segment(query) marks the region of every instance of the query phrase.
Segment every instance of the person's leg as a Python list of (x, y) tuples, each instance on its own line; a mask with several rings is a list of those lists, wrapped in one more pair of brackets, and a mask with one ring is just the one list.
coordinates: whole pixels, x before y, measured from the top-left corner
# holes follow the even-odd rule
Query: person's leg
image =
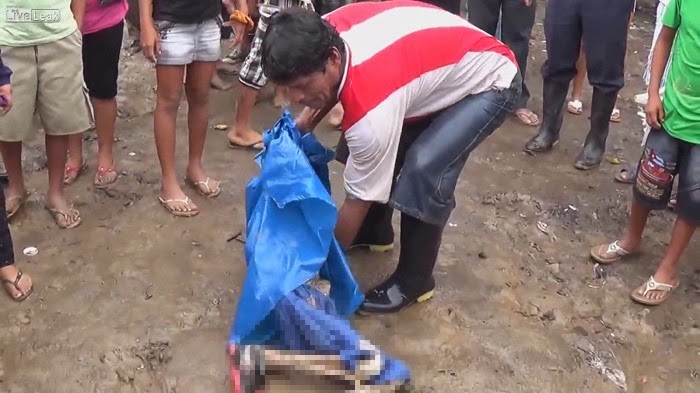
[(186, 217), (190, 217), (199, 213), (198, 207), (183, 191), (179, 183), (175, 166), (176, 132), (176, 120), (183, 89), (183, 81), (186, 65), (193, 62), (195, 51), (195, 35), (196, 25), (174, 24), (170, 22), (157, 22), (156, 25), (160, 32), (161, 38), (161, 53), (156, 66), (157, 87), (156, 96), (156, 105), (154, 113), (154, 133), (157, 152), (161, 168), (162, 181), (159, 199), (164, 208), (173, 215)]
[(15, 266), (14, 261), (13, 243), (8, 223), (8, 219), (5, 206), (5, 199), (4, 190), (0, 186), (0, 207), (2, 207), (0, 214), (0, 281), (11, 298), (16, 301), (22, 301), (32, 292), (32, 283), (31, 279), (28, 275), (24, 274)]
[[(119, 66), (119, 60), (124, 24), (122, 22), (114, 26), (92, 34), (87, 34), (88, 38), (84, 38), (83, 54), (85, 73), (85, 81), (88, 86), (95, 114), (98, 153), (96, 171), (93, 183), (96, 187), (104, 187), (117, 180), (113, 152), (114, 137), (117, 114), (117, 105), (116, 101)], [(71, 147), (69, 145), (69, 157)]]
[(591, 106), (590, 127), (584, 146), (576, 158), (575, 168), (583, 170), (589, 170), (599, 165), (606, 149), (606, 143), (610, 125), (610, 119), (617, 100), (617, 93), (624, 85), (624, 66), (629, 20), (633, 5), (633, 0), (624, 0), (611, 3), (604, 0), (588, 0), (582, 9), (583, 45), (586, 53), (587, 69), (590, 83), (593, 87), (593, 94)]
[(467, 18), (470, 23), (491, 35), (495, 35), (498, 23), (502, 1), (482, 0), (467, 0), (468, 13)]
[(558, 142), (563, 120), (563, 109), (571, 80), (576, 75), (576, 63), (580, 51), (581, 37), (581, 17), (578, 11), (582, 0), (550, 0), (547, 4), (544, 24), (547, 53), (547, 59), (542, 66), (543, 86), (543, 116), (538, 133), (526, 143), (524, 150), (530, 154), (534, 154), (551, 150)]
[(94, 126), (94, 121), (88, 95), (84, 87), (82, 53), (82, 41), (80, 32), (77, 30), (69, 36), (63, 39), (36, 47), (39, 61), (39, 85), (37, 95), (37, 111), (46, 134), (45, 140), (46, 146), (49, 186), (46, 205), (57, 225), (61, 228), (74, 228), (82, 222), (79, 212), (71, 206), (64, 193), (64, 172), (68, 146), (69, 135), (81, 134)]
[(362, 313), (385, 313), (396, 312), (413, 303), (430, 299), (435, 285), (432, 273), (437, 260), (443, 230), (455, 205), (454, 192), (460, 174), (471, 152), (503, 123), (507, 114), (512, 111), (520, 94), (521, 79), (517, 76), (512, 88), (501, 92), (489, 92), (467, 97), (438, 114), (408, 147), (399, 177), (396, 181), (389, 204), (401, 212), (401, 249), (397, 268), (390, 278), (367, 293), (360, 309)]
[(571, 99), (567, 105), (567, 111), (572, 114), (579, 115), (583, 113), (583, 88), (586, 77), (586, 63), (585, 52), (582, 45), (581, 47), (578, 59), (576, 63), (576, 74), (573, 80), (572, 86)]
[(654, 281), (659, 284), (665, 284), (669, 286), (658, 290), (649, 289), (646, 282), (631, 295), (633, 299), (644, 304), (654, 305), (663, 302), (671, 292), (665, 289), (675, 288), (679, 283), (679, 262), (700, 222), (700, 145), (693, 145), (686, 142), (681, 142), (681, 154), (678, 160), (678, 190), (676, 208), (677, 218), (671, 234), (671, 239), (664, 256), (653, 277)]
[(266, 84), (267, 80), (263, 72), (261, 61), (262, 52), (261, 54), (262, 41), (274, 8), (261, 7), (260, 12), (260, 17), (251, 49), (242, 66), (239, 75), (239, 80), (242, 85), (242, 89), (237, 104), (234, 123), (233, 127), (229, 130), (228, 135), (230, 146), (235, 148), (258, 149), (262, 148), (262, 144), (261, 135), (252, 129), (251, 124), (252, 112), (260, 89)]
[(616, 262), (627, 256), (637, 253), (640, 249), (644, 229), (651, 210), (664, 210), (670, 198), (677, 169), (676, 163), (679, 156), (679, 141), (672, 137), (665, 130), (653, 130), (648, 137), (643, 153), (637, 166), (636, 182), (633, 188), (633, 199), (629, 219), (623, 236), (618, 241), (597, 246), (591, 249), (591, 257), (600, 263), (607, 264)]
[(530, 38), (536, 15), (537, 6), (537, 2), (533, 1), (531, 5), (525, 5), (522, 0), (504, 0), (502, 10), (501, 32), (502, 40), (512, 50), (516, 57), (523, 80), (521, 88), (521, 96), (517, 104), (514, 114), (524, 125), (535, 126), (539, 125), (540, 120), (536, 114), (526, 107), (530, 97), (530, 93), (526, 83), (526, 73), (528, 61)]
[(38, 128), (34, 121), (38, 81), (38, 70), (34, 47), (3, 47), (2, 52), (3, 63), (12, 69), (13, 98), (14, 104), (12, 110), (0, 118), (0, 151), (7, 176), (6, 205), (8, 217), (12, 218), (24, 204), (26, 192), (22, 168), (22, 141), (34, 133)]
[(216, 63), (220, 53), (218, 34), (219, 29), (216, 21), (209, 21), (201, 24), (197, 32), (197, 49), (194, 62), (187, 66), (187, 75), (185, 88), (188, 104), (189, 154), (189, 158), (186, 177), (187, 181), (202, 195), (208, 197), (217, 197), (221, 191), (219, 182), (209, 177), (205, 172), (202, 165), (202, 160), (208, 126), (209, 112), (209, 84), (215, 71)]

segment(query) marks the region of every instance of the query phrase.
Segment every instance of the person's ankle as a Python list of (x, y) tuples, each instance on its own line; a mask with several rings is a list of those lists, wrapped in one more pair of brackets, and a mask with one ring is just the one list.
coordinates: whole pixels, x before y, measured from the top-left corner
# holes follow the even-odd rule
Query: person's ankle
[(627, 236), (623, 236), (623, 237), (619, 242), (619, 246), (623, 249), (630, 252), (634, 252), (634, 251), (638, 250), (641, 244), (641, 239), (632, 239)]
[(673, 285), (678, 281), (678, 273), (677, 269), (667, 268), (662, 267), (667, 264), (666, 261), (662, 261), (661, 264), (654, 274), (654, 277), (657, 282)]

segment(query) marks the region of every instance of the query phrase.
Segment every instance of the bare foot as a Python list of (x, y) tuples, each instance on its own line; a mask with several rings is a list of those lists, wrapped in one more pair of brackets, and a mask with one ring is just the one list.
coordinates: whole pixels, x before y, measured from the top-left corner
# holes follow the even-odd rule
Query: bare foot
[(74, 228), (81, 224), (81, 219), (79, 211), (75, 209), (69, 204), (64, 195), (60, 194), (61, 195), (48, 195), (47, 200), (46, 207), (53, 217), (56, 223), (60, 228), (67, 229)]
[(283, 95), (279, 94), (276, 94), (273, 100), (273, 104), (276, 108), (280, 108), (287, 107), (291, 104), (289, 100)]
[(250, 128), (240, 128), (242, 129), (232, 128), (228, 133), (228, 138), (231, 145), (248, 147), (253, 146), (257, 144), (262, 144), (262, 136)]
[(332, 108), (329, 114), (328, 120), (329, 124), (333, 126), (334, 127), (338, 127), (341, 125), (344, 114), (344, 110), (341, 104), (339, 103), (334, 107)]
[(17, 300), (29, 294), (33, 286), (30, 275), (22, 274), (18, 281), (17, 279), (20, 272), (15, 265), (10, 265), (0, 269), (0, 279), (3, 283), (6, 290), (13, 299)]
[(198, 213), (199, 209), (197, 205), (183, 192), (179, 184), (176, 181), (174, 184), (170, 185), (163, 184), (161, 189), (159, 198), (164, 207), (171, 213), (177, 216), (190, 216)]

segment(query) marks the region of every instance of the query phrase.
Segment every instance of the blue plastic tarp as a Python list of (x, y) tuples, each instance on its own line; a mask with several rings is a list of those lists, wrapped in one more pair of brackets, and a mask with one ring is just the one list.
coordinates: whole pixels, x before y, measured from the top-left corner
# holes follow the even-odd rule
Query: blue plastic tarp
[[(285, 112), (273, 128), (264, 134), (264, 149), (256, 159), (261, 168), (260, 175), (249, 183), (246, 190), (246, 241), (245, 252), (247, 272), (231, 332), (230, 344), (237, 347), (249, 345), (263, 345), (286, 350), (337, 356), (348, 371), (355, 373), (363, 372), (369, 361), (375, 369), (369, 373), (367, 381), (371, 385), (410, 380), (410, 371), (404, 363), (388, 356), (357, 333), (347, 319), (361, 304), (363, 296), (349, 268), (346, 257), (333, 233), (337, 218), (336, 206), (331, 198), (328, 165), (335, 155), (318, 142), (313, 134), (301, 134), (295, 125), (289, 112)], [(329, 297), (306, 283), (317, 275), (331, 283)]]
[(318, 274), (331, 283), (330, 297), (339, 315), (348, 316), (354, 313), (364, 298), (348, 266), (346, 257), (334, 236), (334, 229), (337, 218), (337, 209), (331, 197), (328, 164), (334, 157), (334, 153), (325, 147), (310, 133), (301, 134), (296, 127), (290, 113), (286, 110), (273, 128), (264, 134), (264, 149), (256, 160), (261, 168), (260, 175), (250, 181), (246, 189), (246, 235), (245, 256), (248, 267), (231, 334), (232, 345), (265, 344), (276, 330), (270, 314), (275, 305), (283, 298)]

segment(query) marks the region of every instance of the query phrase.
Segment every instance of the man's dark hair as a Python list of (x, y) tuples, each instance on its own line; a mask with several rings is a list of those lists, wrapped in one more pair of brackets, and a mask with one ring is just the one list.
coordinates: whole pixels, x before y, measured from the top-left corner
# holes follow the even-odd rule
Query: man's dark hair
[(336, 29), (316, 13), (297, 7), (292, 7), (279, 12), (272, 17), (263, 39), (261, 60), (264, 73), (272, 81), (284, 84), (300, 77), (307, 76), (315, 72), (323, 71), (334, 47), (343, 53), (344, 45)]

